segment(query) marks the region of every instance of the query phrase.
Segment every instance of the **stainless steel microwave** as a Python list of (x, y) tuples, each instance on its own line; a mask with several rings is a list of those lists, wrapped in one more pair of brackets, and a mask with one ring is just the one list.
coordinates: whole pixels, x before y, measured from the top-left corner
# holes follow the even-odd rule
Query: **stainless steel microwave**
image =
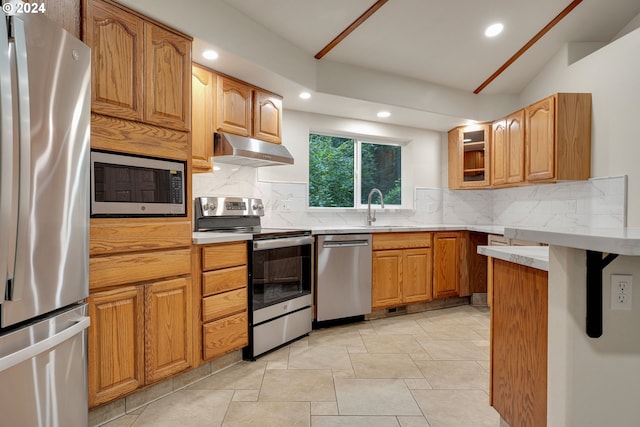
[(92, 150), (90, 155), (91, 203), (91, 217), (123, 216), (186, 216), (185, 162), (163, 159), (143, 157), (133, 155)]

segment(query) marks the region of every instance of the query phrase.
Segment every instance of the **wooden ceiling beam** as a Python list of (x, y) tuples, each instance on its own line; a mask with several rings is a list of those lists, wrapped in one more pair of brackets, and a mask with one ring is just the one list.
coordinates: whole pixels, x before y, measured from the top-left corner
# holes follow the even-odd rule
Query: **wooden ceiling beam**
[(324, 57), (330, 51), (342, 41), (352, 32), (363, 23), (387, 2), (389, 0), (378, 0), (366, 11), (352, 23), (346, 28), (336, 37), (313, 57), (320, 59)]
[(557, 24), (569, 14), (576, 7), (584, 0), (574, 0), (561, 12), (541, 30), (519, 50), (510, 58), (495, 72), (477, 88), (473, 92), (474, 94), (478, 94), (485, 88), (511, 65)]

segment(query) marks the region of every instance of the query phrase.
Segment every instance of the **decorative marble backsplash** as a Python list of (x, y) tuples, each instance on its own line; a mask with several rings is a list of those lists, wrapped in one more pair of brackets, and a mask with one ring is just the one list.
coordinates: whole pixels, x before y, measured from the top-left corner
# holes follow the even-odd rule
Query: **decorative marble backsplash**
[[(414, 209), (402, 210), (376, 209), (377, 224), (394, 225), (455, 224), (498, 225), (532, 227), (624, 227), (626, 222), (627, 176), (595, 178), (586, 181), (577, 181), (493, 190), (452, 190), (432, 188), (416, 188), (414, 192)], [(305, 227), (323, 225), (364, 225), (366, 218), (366, 211), (307, 209), (307, 183), (263, 182), (257, 181), (257, 169), (217, 163), (215, 173), (193, 175), (193, 197), (208, 195), (247, 196), (261, 197), (266, 203), (263, 225), (270, 227)]]

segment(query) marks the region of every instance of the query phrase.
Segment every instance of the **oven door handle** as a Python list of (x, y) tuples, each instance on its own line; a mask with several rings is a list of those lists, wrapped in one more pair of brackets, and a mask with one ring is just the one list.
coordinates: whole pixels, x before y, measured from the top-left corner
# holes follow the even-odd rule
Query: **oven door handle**
[(292, 247), (313, 244), (315, 240), (313, 236), (300, 236), (302, 237), (281, 238), (262, 240), (253, 242), (253, 250), (256, 251), (272, 249)]

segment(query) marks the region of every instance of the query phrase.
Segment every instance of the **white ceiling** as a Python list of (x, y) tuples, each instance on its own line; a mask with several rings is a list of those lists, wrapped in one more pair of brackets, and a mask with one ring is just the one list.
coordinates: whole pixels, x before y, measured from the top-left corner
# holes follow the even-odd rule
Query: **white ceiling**
[[(461, 123), (464, 118), (486, 119), (482, 114), (495, 118), (487, 103), (501, 104), (508, 114), (517, 96), (553, 56), (566, 44), (572, 42), (596, 42), (607, 43), (640, 25), (640, 0), (585, 0), (477, 96), (471, 93), (569, 4), (572, 0), (390, 0), (320, 61), (312, 57), (372, 5), (376, 0), (184, 0), (178, 7), (174, 0), (117, 0), (194, 37), (193, 57), (195, 61), (283, 95), (285, 108), (445, 131)], [(505, 25), (504, 33), (493, 39), (483, 37), (485, 26), (498, 21)], [(220, 59), (208, 64), (200, 58), (201, 51), (210, 47), (220, 51)], [(304, 102), (296, 96), (302, 89), (310, 89), (314, 97)], [(378, 120), (374, 114), (381, 109), (391, 110), (392, 117)], [(376, 86), (375, 81), (391, 83)]]
[[(390, 0), (327, 55), (323, 59), (373, 69), (467, 91), (472, 92), (569, 4), (571, 0)], [(226, 3), (313, 56), (373, 4), (376, 0), (224, 0)], [(518, 94), (540, 69), (565, 43), (574, 41), (609, 42), (640, 10), (640, 0), (585, 0), (518, 61), (514, 71), (505, 73), (484, 90), (484, 94)], [(485, 27), (496, 22), (504, 23), (505, 28), (501, 36), (491, 39), (484, 37)]]

